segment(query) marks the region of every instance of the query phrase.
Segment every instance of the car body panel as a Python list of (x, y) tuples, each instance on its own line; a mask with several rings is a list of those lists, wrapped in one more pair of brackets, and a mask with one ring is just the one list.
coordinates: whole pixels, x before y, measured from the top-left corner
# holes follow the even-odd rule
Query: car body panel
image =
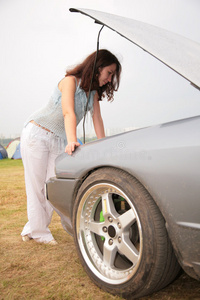
[(177, 34), (155, 26), (139, 21), (107, 13), (88, 9), (77, 9), (71, 8), (70, 11), (75, 12), (79, 12), (94, 19), (98, 23), (102, 24), (115, 31), (125, 38), (132, 42), (162, 62), (188, 80), (196, 86), (200, 88), (200, 44)]
[[(48, 194), (48, 198), (52, 204), (70, 219), (72, 218), (73, 203), (77, 188), (89, 173), (101, 167), (112, 167), (123, 170), (136, 178), (149, 192), (157, 204), (166, 221), (166, 225), (175, 250), (183, 267), (194, 266), (198, 271), (198, 275), (200, 278), (200, 252), (196, 250), (200, 248), (200, 186), (199, 182), (200, 174), (200, 136), (198, 128), (200, 127), (200, 116), (190, 118), (160, 125), (132, 131), (92, 142), (80, 147), (70, 157), (65, 153), (61, 154), (56, 160), (56, 170), (57, 178), (51, 179), (47, 184)], [(67, 223), (68, 228), (68, 232), (72, 233), (71, 221)], [(191, 242), (192, 248), (188, 246)]]

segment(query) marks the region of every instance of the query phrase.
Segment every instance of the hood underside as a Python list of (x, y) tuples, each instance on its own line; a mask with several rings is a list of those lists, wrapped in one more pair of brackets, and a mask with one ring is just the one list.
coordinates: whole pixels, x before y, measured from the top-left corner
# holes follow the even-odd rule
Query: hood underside
[(102, 24), (115, 31), (122, 36), (135, 44), (162, 62), (166, 65), (189, 81), (198, 88), (200, 88), (200, 44), (184, 37), (161, 28), (145, 23), (131, 19), (115, 15), (88, 9), (79, 9), (71, 8), (70, 12), (78, 12), (90, 17), (95, 20), (95, 22)]

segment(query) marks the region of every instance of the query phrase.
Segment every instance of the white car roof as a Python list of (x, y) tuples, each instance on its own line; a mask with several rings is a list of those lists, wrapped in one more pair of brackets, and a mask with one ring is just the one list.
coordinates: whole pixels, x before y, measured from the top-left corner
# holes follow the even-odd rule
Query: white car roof
[(94, 19), (98, 23), (102, 24), (115, 31), (125, 38), (132, 42), (159, 60), (192, 83), (194, 85), (200, 88), (200, 44), (177, 34), (155, 26), (135, 20), (103, 12), (87, 9), (79, 9), (71, 8), (70, 12), (79, 12)]

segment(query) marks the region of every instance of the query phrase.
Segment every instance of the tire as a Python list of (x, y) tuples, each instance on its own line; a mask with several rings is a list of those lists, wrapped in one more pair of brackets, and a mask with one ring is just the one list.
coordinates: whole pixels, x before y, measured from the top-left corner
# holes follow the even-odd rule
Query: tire
[(85, 180), (80, 188), (75, 201), (73, 215), (73, 226), (75, 243), (80, 260), (89, 277), (101, 288), (112, 294), (117, 294), (127, 298), (130, 295), (135, 298), (147, 295), (159, 290), (167, 285), (175, 279), (180, 270), (180, 267), (177, 261), (165, 227), (165, 222), (157, 206), (152, 198), (142, 185), (138, 181), (128, 174), (120, 170), (113, 168), (103, 168), (94, 172)]

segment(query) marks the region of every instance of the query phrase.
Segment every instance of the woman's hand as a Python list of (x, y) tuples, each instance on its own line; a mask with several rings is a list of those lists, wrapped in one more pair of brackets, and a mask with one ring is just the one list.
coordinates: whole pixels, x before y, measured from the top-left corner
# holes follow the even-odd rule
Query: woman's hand
[(76, 147), (80, 146), (80, 143), (78, 142), (72, 142), (68, 143), (65, 149), (65, 152), (69, 154), (67, 155), (72, 155), (72, 152), (74, 152), (76, 148)]

